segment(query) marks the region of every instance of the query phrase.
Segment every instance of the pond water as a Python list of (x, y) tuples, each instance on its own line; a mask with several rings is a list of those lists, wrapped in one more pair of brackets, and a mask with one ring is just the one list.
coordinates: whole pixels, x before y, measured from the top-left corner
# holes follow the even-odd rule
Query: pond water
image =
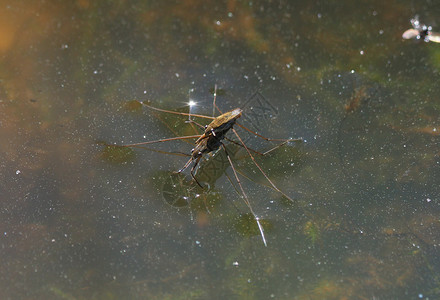
[[(402, 39), (402, 33), (411, 27), (410, 19), (418, 14), (421, 20), (440, 32), (440, 4), (433, 1), (201, 1), (3, 1), (0, 7), (0, 201), (0, 299), (438, 299), (440, 295), (440, 185), (440, 89), (439, 82), (440, 44)], [(248, 206), (223, 149), (205, 157), (195, 173), (203, 188), (191, 180), (190, 168), (179, 174), (174, 173), (186, 164), (195, 139), (176, 140), (143, 146), (149, 149), (116, 146), (201, 133), (186, 117), (157, 111), (141, 104), (174, 111), (213, 116), (213, 89), (217, 85), (216, 102), (222, 112), (241, 107), (244, 115), (237, 122), (264, 136), (277, 139), (298, 138), (263, 156), (250, 152), (276, 188), (272, 187), (231, 132), (225, 144), (249, 202)], [(277, 144), (259, 138), (238, 126), (234, 127), (247, 146), (262, 153)], [(259, 217), (267, 243), (266, 248), (254, 217)], [(210, 119), (193, 118), (204, 126)]]

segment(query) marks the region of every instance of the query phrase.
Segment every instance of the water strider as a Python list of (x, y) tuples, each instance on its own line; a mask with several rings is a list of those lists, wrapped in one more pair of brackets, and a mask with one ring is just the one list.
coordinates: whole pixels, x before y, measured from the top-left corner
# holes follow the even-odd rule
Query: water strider
[[(189, 122), (195, 124), (204, 130), (203, 134), (170, 138), (125, 145), (121, 147), (138, 147), (142, 145), (157, 143), (175, 140), (180, 140), (196, 138), (195, 145), (191, 152), (190, 158), (185, 164), (177, 173), (181, 173), (193, 163), (190, 173), (192, 177), (199, 186), (202, 186), (195, 177), (195, 171), (200, 161), (204, 155), (219, 150), (221, 147), (225, 152), (228, 161), (233, 171), (235, 179), (240, 189), (241, 196), (252, 214), (257, 224), (262, 239), (265, 246), (268, 246), (265, 238), (264, 231), (259, 218), (254, 212), (249, 199), (243, 188), (239, 177), (226, 147), (223, 142), (225, 139), (244, 148), (252, 161), (269, 183), (271, 187), (289, 200), (293, 202), (295, 201), (279, 189), (271, 180), (256, 161), (251, 151), (259, 155), (264, 155), (285, 144), (291, 141), (298, 141), (302, 139), (273, 139), (267, 138), (237, 123), (237, 119), (241, 118), (243, 111), (239, 107), (226, 113), (222, 113), (215, 103), (216, 95), (216, 86), (214, 92), (214, 109), (217, 109), (222, 115), (215, 117), (171, 111), (158, 108), (151, 106), (146, 102), (142, 103), (147, 108), (162, 112), (185, 116), (189, 116)], [(281, 143), (263, 154), (247, 147), (237, 132), (233, 127), (235, 124), (255, 135), (267, 141), (281, 141)], [(208, 125), (202, 126), (190, 118), (197, 117), (213, 120)], [(225, 135), (231, 130), (240, 142), (237, 142), (229, 139)]]
[(421, 24), (417, 15), (415, 17), (410, 20), (410, 22), (413, 28), (407, 30), (402, 34), (402, 38), (405, 39), (411, 39), (422, 40), (426, 42), (433, 42), (440, 43), (440, 33), (439, 33), (432, 31), (432, 26), (429, 26), (422, 23)]

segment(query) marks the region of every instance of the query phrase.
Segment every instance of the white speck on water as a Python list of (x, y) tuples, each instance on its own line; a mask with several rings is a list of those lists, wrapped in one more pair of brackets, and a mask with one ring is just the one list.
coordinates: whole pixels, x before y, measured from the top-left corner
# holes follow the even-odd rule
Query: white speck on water
[(20, 170), (16, 170), (16, 175), (18, 175), (22, 172)]
[(364, 55), (364, 51), (362, 49), (360, 52), (360, 55)]
[(234, 263), (233, 261), (233, 266), (239, 266), (239, 264), (236, 260)]
[(298, 67), (296, 68), (298, 72), (302, 70), (300, 69), (302, 68)]
[(231, 12), (229, 12), (228, 15), (228, 17), (233, 17), (233, 13)]
[(432, 201), (430, 198), (427, 198), (426, 200), (428, 203)]
[(144, 90), (143, 93), (146, 94), (147, 92), (148, 91)]
[(93, 73), (94, 74), (98, 74), (98, 70), (94, 70)]
[(197, 240), (195, 242), (198, 246), (199, 244), (200, 246), (201, 242)]
[(220, 26), (221, 25), (221, 21), (217, 20), (216, 23), (216, 25)]
[(51, 242), (55, 242), (57, 240), (53, 239), (52, 238)]
[(379, 29), (379, 33), (381, 36), (384, 32), (385, 31), (381, 29), (380, 31)]
[(175, 75), (178, 79), (180, 77), (179, 73), (175, 73)]

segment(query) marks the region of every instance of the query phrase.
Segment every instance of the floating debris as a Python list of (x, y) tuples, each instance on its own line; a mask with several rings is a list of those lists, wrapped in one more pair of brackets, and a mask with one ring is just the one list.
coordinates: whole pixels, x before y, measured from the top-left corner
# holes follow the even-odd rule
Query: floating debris
[(418, 16), (417, 15), (409, 21), (412, 23), (413, 28), (407, 30), (403, 33), (402, 38), (405, 39), (411, 39), (422, 40), (426, 42), (433, 42), (440, 43), (440, 33), (434, 32), (432, 30), (432, 26), (428, 26), (424, 24), (420, 23)]

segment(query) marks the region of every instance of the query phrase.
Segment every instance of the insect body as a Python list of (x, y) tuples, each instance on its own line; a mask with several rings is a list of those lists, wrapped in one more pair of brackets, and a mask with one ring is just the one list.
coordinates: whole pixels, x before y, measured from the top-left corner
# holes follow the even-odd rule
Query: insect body
[(219, 149), (222, 144), (222, 140), (225, 138), (225, 134), (232, 128), (238, 118), (241, 117), (242, 111), (240, 108), (238, 108), (223, 114), (215, 118), (210, 124), (205, 126), (205, 130), (203, 134), (196, 140), (195, 144), (196, 146), (191, 151), (191, 158), (179, 172), (181, 172), (187, 168), (192, 161), (195, 161), (195, 163), (191, 170), (191, 174), (195, 181), (200, 185), (193, 173), (203, 155)]

